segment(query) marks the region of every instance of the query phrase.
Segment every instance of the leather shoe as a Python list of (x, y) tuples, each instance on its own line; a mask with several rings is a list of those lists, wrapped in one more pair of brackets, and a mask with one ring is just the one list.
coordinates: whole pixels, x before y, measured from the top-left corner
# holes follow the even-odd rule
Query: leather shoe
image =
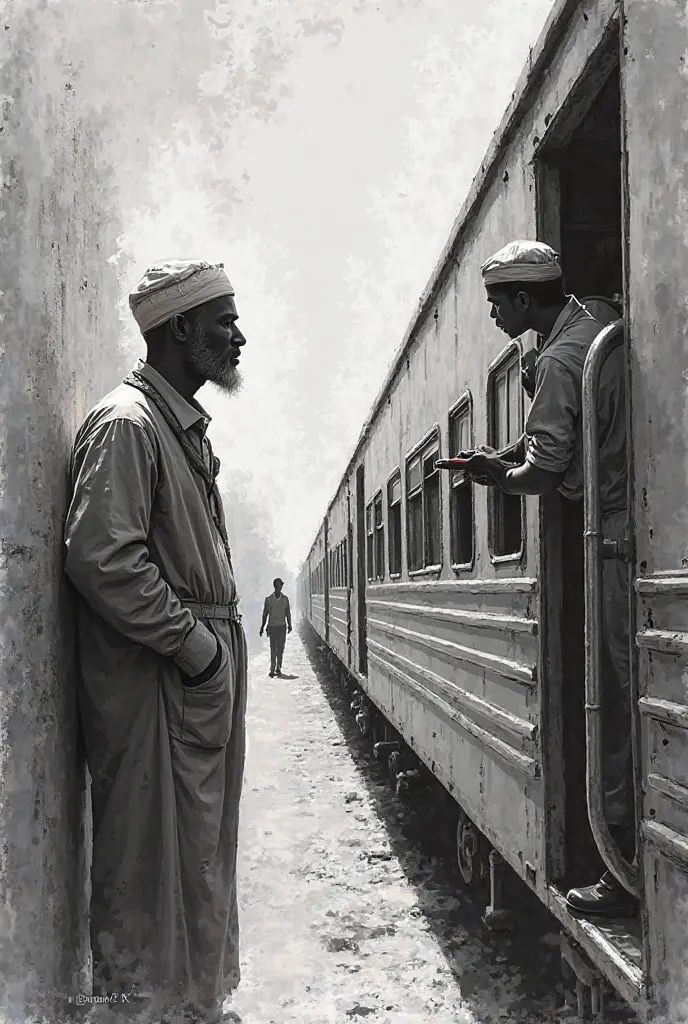
[(597, 916), (623, 918), (636, 916), (638, 909), (637, 900), (627, 892), (610, 872), (605, 872), (596, 884), (569, 890), (566, 897), (569, 908), (580, 913)]

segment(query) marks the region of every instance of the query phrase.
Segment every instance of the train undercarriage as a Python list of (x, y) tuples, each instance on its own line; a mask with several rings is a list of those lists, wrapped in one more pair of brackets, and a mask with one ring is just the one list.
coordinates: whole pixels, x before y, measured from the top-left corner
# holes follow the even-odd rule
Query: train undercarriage
[[(366, 692), (361, 681), (344, 665), (308, 622), (304, 627), (306, 638), (315, 644), (327, 664), (328, 670), (347, 694), (347, 703), (359, 731), (367, 742), (370, 756), (385, 767), (390, 787), (399, 797), (409, 800), (420, 799), (436, 777)], [(455, 835), (455, 856), (461, 879), (467, 888), (485, 892), (486, 903), (482, 918), (483, 925), (491, 932), (514, 933), (518, 921), (509, 901), (509, 885), (514, 873), (509, 865), (471, 819), (454, 794), (442, 787), (447, 799), (447, 813), (453, 816), (452, 830)], [(560, 912), (553, 915), (558, 922), (561, 969), (566, 1005), (578, 1020), (605, 1021), (605, 997), (616, 996), (608, 982), (586, 954), (585, 950), (568, 929), (562, 926), (570, 914), (559, 907)]]

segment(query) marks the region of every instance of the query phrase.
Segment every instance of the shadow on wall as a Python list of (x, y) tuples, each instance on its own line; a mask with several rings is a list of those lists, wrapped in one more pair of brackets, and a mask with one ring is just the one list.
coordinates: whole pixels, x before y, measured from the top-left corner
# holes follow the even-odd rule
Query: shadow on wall
[(244, 479), (238, 474), (231, 477), (221, 488), (236, 580), (241, 601), (240, 606), (250, 654), (255, 654), (263, 651), (264, 643), (259, 634), (264, 599), (272, 590), (272, 580), (278, 576), (285, 582), (284, 591), (289, 598), (294, 619), (296, 599), (296, 585), (294, 575), (290, 573), (270, 539), (271, 520), (250, 497)]

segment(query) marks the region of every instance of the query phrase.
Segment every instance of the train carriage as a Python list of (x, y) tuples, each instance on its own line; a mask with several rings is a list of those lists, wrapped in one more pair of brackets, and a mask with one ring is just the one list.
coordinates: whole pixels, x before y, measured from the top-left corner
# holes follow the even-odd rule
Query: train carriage
[[(469, 865), (475, 830), (493, 846), (493, 881), (501, 857), (537, 894), (561, 923), (563, 954), (596, 999), (598, 972), (649, 1021), (663, 1005), (681, 1007), (688, 952), (688, 699), (686, 695), (688, 564), (686, 533), (688, 486), (686, 359), (688, 255), (686, 12), (679, 0), (558, 0), (540, 36), (348, 464), (300, 577), (301, 610), (388, 725), (440, 780), (461, 808), (459, 851)], [(597, 540), (595, 436), (586, 432), (586, 529), (559, 495), (523, 498), (504, 495), (437, 470), (436, 459), (482, 442), (501, 448), (522, 434), (528, 402), (520, 383), (520, 357), (537, 340), (529, 335), (507, 345), (490, 320), (479, 268), (486, 257), (514, 238), (541, 238), (561, 252), (567, 291), (623, 301), (623, 320), (598, 338), (586, 365), (584, 418), (593, 424), (599, 366), (623, 342), (628, 374), (630, 488), (627, 538), (612, 551)], [(597, 589), (601, 557), (622, 558), (628, 566), (634, 697), (639, 867), (624, 862), (600, 819)], [(642, 905), (639, 919), (600, 922), (571, 915), (564, 894), (594, 845)], [(583, 562), (594, 589), (583, 601)]]

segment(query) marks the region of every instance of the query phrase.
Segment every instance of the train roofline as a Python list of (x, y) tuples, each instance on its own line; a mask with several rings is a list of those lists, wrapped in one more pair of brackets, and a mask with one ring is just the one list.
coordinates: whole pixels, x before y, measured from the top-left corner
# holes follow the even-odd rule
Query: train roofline
[[(556, 0), (534, 46), (530, 48), (528, 59), (518, 79), (510, 101), (496, 131), (452, 227), (449, 237), (433, 270), (419, 301), (418, 307), (395, 354), (382, 386), (375, 399), (332, 498), (326, 508), (325, 516), (329, 515), (339, 495), (340, 490), (357, 460), (407, 353), (448, 271), (450, 264), (470, 227), (495, 176), (498, 165), (512, 141), (519, 125), (540, 82), (541, 75), (551, 54), (564, 34), (575, 14), (576, 9), (582, 6), (581, 0)], [(314, 541), (298, 572), (303, 571), (314, 546)]]

